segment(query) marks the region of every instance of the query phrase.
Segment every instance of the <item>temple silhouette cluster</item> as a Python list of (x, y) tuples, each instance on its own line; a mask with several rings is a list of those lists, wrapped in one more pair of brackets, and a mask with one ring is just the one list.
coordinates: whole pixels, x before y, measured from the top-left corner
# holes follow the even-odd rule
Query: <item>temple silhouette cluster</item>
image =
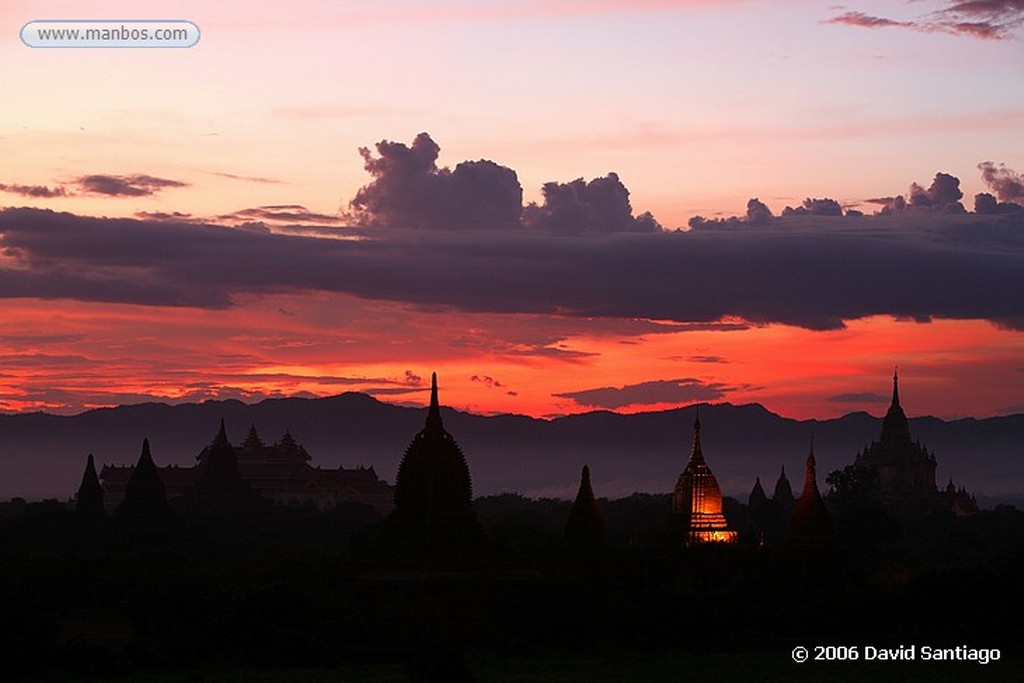
[(976, 500), (961, 486), (958, 490), (951, 479), (943, 491), (938, 491), (935, 480), (936, 461), (934, 452), (930, 452), (917, 441), (912, 440), (908, 420), (900, 403), (898, 374), (894, 372), (891, 404), (884, 418), (880, 437), (856, 454), (854, 467), (866, 472), (877, 485), (877, 493), (882, 503), (902, 516), (925, 514), (935, 508), (945, 509), (960, 515), (974, 514), (978, 511)]
[[(934, 487), (936, 457), (913, 439), (900, 399), (897, 377), (881, 435), (846, 466), (823, 477), (819, 468), (832, 433), (807, 434), (802, 484), (792, 485), (784, 467), (771, 487), (756, 478), (746, 503), (724, 495), (713, 470), (723, 437), (717, 410), (699, 405), (669, 415), (675, 423), (692, 422), (692, 434), (672, 436), (680, 473), (660, 491), (611, 500), (600, 496), (600, 457), (580, 458), (574, 501), (506, 493), (473, 497), (472, 457), (459, 446), (456, 417), (441, 406), (437, 374), (431, 377), (429, 406), (407, 425), (409, 442), (390, 445), (401, 456), (394, 487), (380, 480), (372, 468), (323, 470), (289, 432), (269, 446), (252, 426), (242, 444), (232, 444), (223, 419), (191, 467), (159, 467), (159, 451), (145, 438), (134, 466), (102, 469), (88, 456), (74, 505), (53, 501), (0, 503), (3, 620), (16, 671), (55, 671), (52, 680), (104, 679), (120, 672), (151, 672), (163, 668), (214, 673), (231, 661), (273, 667), (363, 666), (368, 662), (399, 662), (410, 680), (466, 680), (486, 651), (518, 656), (621, 652), (667, 653), (666, 667), (649, 669), (653, 679), (678, 678), (679, 664), (718, 651), (730, 659), (747, 648), (786, 663), (794, 642), (854, 642), (865, 634), (958, 643), (966, 625), (981, 624), (976, 645), (1018, 647), (1020, 592), (1024, 514), (1010, 508), (980, 511), (966, 490)], [(762, 670), (764, 658), (738, 666), (736, 679)]]
[[(311, 455), (287, 432), (272, 446), (264, 443), (253, 425), (242, 445), (230, 445), (223, 420), (213, 441), (201, 450), (194, 467), (155, 466), (147, 439), (135, 466), (105, 466), (97, 476), (93, 456), (89, 455), (75, 506), (81, 516), (101, 517), (106, 509), (126, 519), (163, 519), (175, 508), (201, 515), (241, 514), (267, 504), (310, 504), (323, 509), (344, 502), (366, 504), (387, 517), (383, 539), (391, 551), (423, 555), (477, 552), (485, 545), (485, 534), (474, 509), (470, 468), (455, 438), (443, 427), (436, 373), (431, 380), (430, 401), (424, 427), (414, 436), (400, 463), (394, 488), (379, 479), (372, 467), (328, 470), (310, 466)], [(974, 497), (951, 483), (941, 492), (935, 485), (936, 456), (911, 438), (908, 419), (900, 404), (898, 378), (894, 373), (892, 401), (883, 421), (881, 436), (857, 454), (853, 464), (829, 477), (833, 493), (867, 496), (900, 518), (913, 518), (940, 510), (966, 515), (978, 512)], [(819, 488), (812, 437), (801, 495), (796, 499), (783, 467), (769, 499), (758, 476), (748, 498), (750, 525), (757, 547), (789, 548), (796, 555), (830, 552), (834, 534), (829, 510)], [(671, 493), (671, 509), (682, 545), (736, 544), (741, 536), (725, 517), (722, 491), (704, 455), (700, 419), (697, 414), (689, 458)], [(580, 551), (601, 546), (606, 527), (592, 486), (590, 467), (583, 465), (579, 490), (565, 529), (566, 544)]]
[[(288, 431), (274, 444), (264, 444), (255, 427), (251, 426), (245, 441), (236, 447), (228, 442), (223, 422), (214, 440), (197, 455), (195, 465), (191, 467), (166, 466), (154, 467), (168, 499), (182, 498), (196, 493), (207, 499), (221, 494), (238, 497), (241, 493), (227, 491), (225, 481), (241, 479), (259, 496), (273, 503), (288, 505), (311, 504), (323, 510), (344, 502), (365, 503), (385, 515), (393, 508), (393, 488), (378, 477), (373, 467), (324, 469), (310, 465), (311, 455)], [(126, 496), (129, 484), (138, 468), (143, 467), (148, 471), (152, 462), (147, 442), (138, 464), (128, 466), (104, 465), (98, 476), (106, 509), (110, 511), (116, 510)], [(216, 489), (209, 490), (210, 480), (218, 482)]]

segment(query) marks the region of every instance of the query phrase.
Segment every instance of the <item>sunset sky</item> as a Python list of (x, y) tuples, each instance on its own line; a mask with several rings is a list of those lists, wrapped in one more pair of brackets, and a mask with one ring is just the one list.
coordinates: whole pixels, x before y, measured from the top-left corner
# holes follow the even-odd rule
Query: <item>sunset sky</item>
[[(858, 410), (884, 413), (896, 364), (907, 413), (956, 417), (1024, 413), (1024, 214), (1011, 212), (1024, 201), (1024, 2), (753, 2), (644, 0), (230, 1), (77, 2), (5, 0), (0, 12), (0, 411), (73, 412), (126, 403), (368, 392), (385, 401), (424, 404), (432, 370), (439, 374), (443, 404), (470, 411), (548, 416), (598, 409), (637, 412), (702, 402), (761, 403), (786, 417), (828, 417)], [(18, 39), (25, 23), (42, 19), (187, 19), (203, 30), (199, 44), (189, 49), (32, 49)], [(974, 213), (977, 193), (992, 194), (992, 211)], [(748, 213), (748, 200), (757, 197), (774, 215)], [(780, 215), (808, 199), (806, 215)], [(824, 216), (835, 205), (855, 215)]]

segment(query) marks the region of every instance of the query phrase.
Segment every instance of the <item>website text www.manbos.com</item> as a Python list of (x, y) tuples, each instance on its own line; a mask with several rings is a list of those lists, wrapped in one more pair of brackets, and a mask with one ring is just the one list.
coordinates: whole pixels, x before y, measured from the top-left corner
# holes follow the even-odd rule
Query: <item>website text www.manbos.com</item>
[(198, 42), (200, 30), (193, 22), (181, 20), (155, 21), (96, 21), (38, 20), (25, 25), (21, 32), (22, 41), (29, 47), (190, 47)]

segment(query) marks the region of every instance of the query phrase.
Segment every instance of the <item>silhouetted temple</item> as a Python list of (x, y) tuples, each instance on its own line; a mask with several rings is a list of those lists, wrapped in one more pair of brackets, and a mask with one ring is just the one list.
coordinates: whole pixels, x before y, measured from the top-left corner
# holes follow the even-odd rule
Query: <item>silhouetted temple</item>
[(81, 484), (76, 495), (76, 514), (88, 518), (99, 518), (105, 516), (105, 512), (102, 489), (96, 472), (93, 455), (89, 453)]
[(219, 431), (210, 445), (200, 455), (197, 470), (201, 473), (193, 489), (187, 496), (191, 511), (203, 515), (235, 515), (252, 510), (258, 503), (260, 497), (242, 476), (239, 469), (237, 456), (227, 437), (224, 421), (221, 420)]
[(394, 494), (394, 509), (388, 519), (389, 539), (406, 550), (425, 553), (445, 552), (479, 547), (483, 543), (484, 534), (472, 505), (472, 493), (470, 472), (464, 456), (456, 441), (444, 428), (439, 405), (436, 372), (432, 376), (430, 403), (424, 428), (415, 436), (405, 452), (397, 472)]
[[(276, 444), (264, 445), (253, 425), (243, 445), (231, 447), (234, 453), (229, 455), (219, 437), (200, 451), (193, 467), (168, 466), (157, 469), (169, 498), (178, 498), (192, 493), (207, 472), (209, 462), (214, 461), (212, 479), (219, 488), (236, 473), (261, 497), (279, 504), (311, 504), (323, 509), (341, 502), (356, 502), (370, 505), (383, 515), (392, 510), (393, 488), (379, 479), (372, 467), (326, 469), (310, 466), (311, 455), (287, 432)], [(135, 468), (105, 465), (100, 474), (106, 505), (110, 510), (123, 499), (127, 482)], [(212, 484), (208, 482), (204, 486), (208, 489)]]
[(790, 523), (789, 543), (811, 550), (823, 550), (829, 547), (832, 541), (833, 533), (831, 518), (820, 493), (816, 479), (816, 463), (812, 442), (806, 464), (805, 479), (802, 492), (794, 508)]
[(132, 470), (124, 490), (124, 495), (117, 508), (116, 515), (121, 518), (136, 520), (153, 520), (171, 517), (173, 513), (168, 501), (164, 485), (150, 453), (149, 439), (144, 439), (140, 456), (136, 465)]
[(894, 372), (891, 404), (883, 420), (881, 436), (856, 455), (855, 465), (871, 472), (877, 477), (878, 491), (883, 504), (901, 514), (921, 514), (936, 506), (958, 511), (962, 514), (977, 512), (976, 502), (963, 490), (939, 494), (935, 481), (936, 460), (934, 455), (911, 437), (908, 420), (900, 404), (898, 380), (898, 375)]
[(583, 466), (581, 474), (581, 480), (578, 492), (565, 527), (565, 540), (570, 551), (586, 551), (599, 546), (605, 540), (606, 528), (604, 519), (597, 505), (596, 499), (590, 480), (590, 471), (588, 466)]
[(784, 465), (781, 469), (780, 475), (776, 483), (773, 493), (772, 500), (785, 507), (790, 507), (794, 504), (795, 500), (791, 485), (786, 475)]
[(755, 483), (748, 497), (748, 506), (752, 509), (759, 509), (768, 504), (768, 499), (765, 493), (758, 476), (755, 480)]
[(701, 428), (698, 414), (694, 426), (694, 438), (691, 454), (685, 470), (680, 476), (673, 492), (672, 501), (673, 512), (681, 516), (685, 533), (684, 544), (691, 545), (712, 542), (736, 543), (738, 533), (729, 529), (722, 511), (722, 495), (718, 484), (703, 456), (701, 442)]

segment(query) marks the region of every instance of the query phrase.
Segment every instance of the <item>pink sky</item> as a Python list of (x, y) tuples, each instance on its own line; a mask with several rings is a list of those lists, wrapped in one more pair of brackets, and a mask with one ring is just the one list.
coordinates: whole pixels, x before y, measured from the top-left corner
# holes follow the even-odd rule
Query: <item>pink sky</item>
[[(951, 30), (951, 3), (665, 2), (518, 2), (364, 3), (150, 2), (42, 3), (13, 0), (0, 7), (0, 85), (7, 94), (0, 122), (0, 207), (35, 207), (87, 217), (177, 214), (208, 223), (241, 223), (236, 212), (270, 205), (323, 215), (302, 225), (343, 225), (336, 217), (371, 179), (357, 150), (387, 139), (408, 144), (424, 130), (440, 145), (439, 167), (485, 158), (515, 171), (526, 202), (542, 202), (543, 183), (618, 174), (636, 215), (649, 210), (667, 230), (685, 226), (691, 217), (743, 216), (748, 198), (757, 197), (776, 213), (809, 197), (828, 197), (870, 213), (879, 207), (868, 199), (906, 194), (912, 182), (927, 188), (938, 171), (958, 177), (968, 211), (977, 192), (990, 191), (977, 167), (982, 161), (1024, 171), (1024, 102), (1020, 95), (1020, 11), (972, 18), (1004, 30), (985, 39)], [(232, 281), (226, 308), (196, 302), (158, 306), (64, 289), (5, 294), (0, 307), (0, 410), (74, 411), (125, 402), (370, 391), (383, 400), (421, 403), (431, 370), (445, 378), (447, 402), (468, 410), (546, 415), (608, 407), (634, 412), (707, 400), (759, 403), (794, 418), (883, 410), (893, 364), (901, 366), (909, 412), (951, 416), (1020, 413), (1023, 341), (1011, 267), (1007, 277), (961, 302), (917, 301), (908, 292), (922, 286), (908, 266), (904, 300), (867, 305), (832, 291), (823, 301), (846, 326), (822, 324), (829, 316), (816, 307), (807, 323), (773, 299), (762, 316), (756, 285), (745, 299), (728, 290), (746, 276), (730, 269), (676, 293), (670, 277), (607, 311), (586, 312), (586, 288), (558, 287), (549, 307), (506, 290), (507, 302), (457, 292), (426, 297), (388, 282), (253, 288)], [(26, 48), (16, 36), (28, 20), (186, 18), (202, 28), (200, 44), (188, 50), (51, 50)], [(901, 230), (907, 253), (926, 235), (929, 258), (968, 246), (980, 264), (1003, 248), (1020, 255), (1019, 242), (999, 232), (1000, 243), (960, 245), (964, 226), (920, 217), (835, 230), (837, 241)], [(0, 254), (14, 284), (60, 267), (125, 278), (129, 265), (67, 253), (25, 235), (24, 250)], [(90, 193), (80, 181), (91, 176), (172, 181), (134, 196)], [(673, 296), (699, 302), (705, 289), (721, 305), (708, 320), (695, 303), (660, 319)], [(868, 262), (853, 269), (871, 283), (903, 266)], [(67, 189), (64, 196), (30, 196), (30, 186)], [(810, 280), (794, 297), (812, 296), (818, 285)], [(807, 223), (808, 245), (817, 242), (816, 224)], [(509, 275), (509, 282), (529, 289), (528, 278)], [(238, 265), (226, 251), (222, 267)]]

